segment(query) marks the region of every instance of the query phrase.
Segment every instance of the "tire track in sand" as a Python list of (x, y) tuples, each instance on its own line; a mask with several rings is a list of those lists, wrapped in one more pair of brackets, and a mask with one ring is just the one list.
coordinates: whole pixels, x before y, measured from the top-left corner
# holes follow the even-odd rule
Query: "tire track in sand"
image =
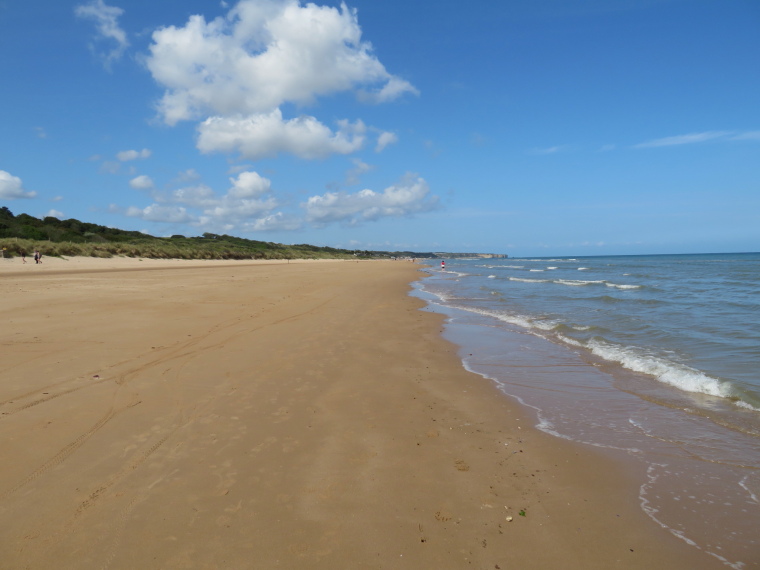
[(127, 410), (140, 404), (140, 401), (134, 401), (121, 408), (116, 409), (112, 406), (105, 415), (100, 418), (93, 426), (64, 447), (50, 459), (14, 486), (0, 495), (0, 500), (3, 500), (16, 493), (22, 488), (63, 462), (117, 415)]

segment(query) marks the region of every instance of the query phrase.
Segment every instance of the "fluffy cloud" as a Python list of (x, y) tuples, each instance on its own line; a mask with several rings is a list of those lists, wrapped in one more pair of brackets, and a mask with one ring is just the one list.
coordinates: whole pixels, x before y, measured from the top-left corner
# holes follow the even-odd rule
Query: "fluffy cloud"
[(252, 160), (275, 156), (280, 153), (286, 152), (305, 159), (325, 158), (331, 154), (348, 154), (360, 149), (363, 145), (366, 128), (361, 121), (350, 123), (346, 121), (338, 121), (338, 131), (334, 132), (313, 117), (305, 116), (285, 121), (279, 108), (267, 113), (257, 114), (246, 117), (211, 117), (199, 125), (197, 147), (202, 152), (239, 152), (242, 157)]
[(271, 181), (262, 177), (257, 173), (253, 171), (246, 171), (240, 173), (237, 178), (231, 178), (229, 179), (232, 184), (232, 187), (227, 194), (232, 198), (241, 199), (254, 198), (262, 196), (271, 190)]
[(141, 175), (132, 179), (129, 183), (132, 188), (140, 190), (146, 190), (154, 188), (154, 183), (150, 177), (146, 175)]
[(183, 204), (190, 207), (199, 208), (213, 207), (219, 201), (213, 189), (203, 184), (181, 188), (174, 191), (167, 197), (157, 196), (157, 200), (167, 202)]
[(167, 223), (189, 223), (194, 221), (194, 217), (189, 213), (186, 208), (179, 206), (171, 206), (156, 204), (152, 204), (142, 209), (134, 207), (129, 207), (125, 212), (127, 216), (140, 218), (147, 221)]
[(317, 225), (322, 225), (334, 222), (342, 222), (350, 224), (357, 224), (363, 221), (370, 221), (385, 217), (399, 217), (435, 209), (438, 205), (438, 198), (431, 195), (426, 181), (420, 177), (409, 174), (397, 184), (390, 186), (380, 193), (368, 189), (352, 194), (337, 192), (329, 192), (323, 195), (310, 197), (302, 206), (305, 210), (307, 221)]
[(225, 224), (235, 227), (262, 223), (279, 204), (271, 194), (271, 181), (252, 171), (246, 171), (241, 173), (235, 178), (230, 178), (231, 187), (225, 195), (207, 204), (199, 221), (203, 226), (217, 226)]
[(123, 162), (130, 161), (138, 159), (145, 159), (150, 157), (152, 153), (149, 149), (142, 149), (141, 151), (133, 150), (128, 150), (119, 152), (116, 156), (119, 161)]
[(227, 15), (208, 22), (201, 16), (192, 16), (184, 27), (168, 26), (154, 32), (146, 64), (154, 79), (166, 89), (157, 107), (167, 125), (211, 115), (229, 116), (268, 113), (285, 103), (310, 104), (319, 96), (352, 90), (361, 86), (373, 86), (375, 90), (363, 92), (366, 99), (378, 102), (389, 101), (407, 92), (417, 92), (411, 84), (390, 74), (373, 54), (369, 43), (362, 41), (356, 12), (343, 5), (339, 8), (309, 4), (303, 5), (297, 0), (241, 0)]
[(52, 217), (60, 219), (63, 219), (64, 215), (63, 212), (54, 209), (50, 209), (45, 215), (45, 217)]
[(419, 91), (412, 85), (408, 82), (397, 77), (391, 77), (387, 83), (380, 89), (373, 91), (362, 90), (358, 92), (359, 99), (366, 102), (378, 104), (388, 102), (393, 100), (408, 92), (419, 95)]
[(376, 152), (382, 152), (388, 145), (398, 143), (398, 137), (395, 133), (389, 132), (382, 132), (378, 137), (377, 143), (375, 149)]
[(144, 208), (130, 207), (123, 212), (127, 215), (150, 221), (168, 223), (186, 223), (205, 229), (214, 231), (292, 229), (294, 223), (279, 213), (271, 213), (279, 205), (271, 192), (271, 181), (252, 171), (245, 171), (230, 179), (231, 186), (226, 193), (220, 196), (211, 187), (201, 184), (180, 188), (168, 193), (153, 192), (154, 203)]
[(302, 225), (301, 221), (285, 215), (281, 212), (280, 212), (260, 218), (243, 226), (244, 231), (291, 231), (299, 229)]
[(28, 191), (24, 189), (21, 178), (12, 175), (8, 172), (0, 169), (0, 198), (9, 200), (13, 199), (30, 198), (34, 198), (37, 194), (33, 191)]
[(126, 33), (118, 24), (118, 19), (125, 11), (120, 8), (106, 5), (102, 0), (93, 0), (87, 4), (75, 6), (75, 15), (80, 18), (94, 20), (98, 34), (98, 38), (116, 44), (111, 50), (101, 55), (105, 67), (109, 70), (112, 63), (120, 58), (129, 45)]

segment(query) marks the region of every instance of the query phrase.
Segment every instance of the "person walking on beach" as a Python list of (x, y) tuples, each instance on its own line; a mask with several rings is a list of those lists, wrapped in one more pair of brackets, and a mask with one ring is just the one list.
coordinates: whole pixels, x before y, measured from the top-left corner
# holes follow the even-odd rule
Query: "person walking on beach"
[(441, 271), (445, 271), (445, 260), (442, 260), (441, 263)]
[(35, 250), (34, 257), (36, 265), (41, 263), (41, 257), (42, 257), (39, 251), (37, 250)]
[(22, 262), (25, 264), (26, 264), (26, 254), (24, 250), (21, 251)]

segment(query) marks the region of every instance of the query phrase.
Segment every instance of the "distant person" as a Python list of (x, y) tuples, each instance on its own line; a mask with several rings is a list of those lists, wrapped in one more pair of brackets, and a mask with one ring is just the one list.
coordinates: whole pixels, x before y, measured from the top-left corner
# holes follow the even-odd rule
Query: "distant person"
[(445, 260), (442, 260), (441, 263), (441, 271), (445, 271)]
[(36, 265), (42, 263), (41, 259), (43, 258), (38, 250), (35, 250), (34, 257)]
[(26, 255), (25, 251), (21, 251), (22, 262), (25, 264), (26, 262)]

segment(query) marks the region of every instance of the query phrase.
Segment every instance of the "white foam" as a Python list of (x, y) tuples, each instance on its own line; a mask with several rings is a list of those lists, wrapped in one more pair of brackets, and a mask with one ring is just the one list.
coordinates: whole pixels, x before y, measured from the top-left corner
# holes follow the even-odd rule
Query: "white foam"
[(736, 400), (734, 403), (736, 406), (741, 408), (746, 409), (753, 411), (760, 412), (760, 408), (754, 406), (742, 400)]
[(760, 500), (758, 500), (758, 496), (754, 494), (750, 488), (748, 487), (746, 483), (749, 476), (747, 475), (738, 483), (749, 495), (752, 501), (760, 506)]
[[(714, 552), (703, 548), (694, 541), (688, 537), (684, 531), (670, 527), (658, 518), (659, 513), (659, 509), (654, 506), (647, 497), (648, 491), (654, 487), (660, 475), (654, 474), (655, 468), (666, 468), (668, 464), (659, 464), (651, 463), (647, 469), (647, 475), (648, 481), (644, 483), (640, 486), (639, 495), (640, 505), (642, 509), (653, 521), (676, 537), (684, 541), (689, 545), (697, 548), (716, 558), (734, 570), (740, 570), (746, 566), (742, 561), (732, 562), (723, 556)], [(654, 498), (660, 498), (656, 494)]]
[(588, 270), (591, 268), (585, 267), (580, 267), (576, 270), (583, 271)]
[(559, 339), (569, 345), (579, 347), (583, 347), (583, 344), (580, 342), (560, 334), (557, 334), (558, 339)]
[(435, 291), (427, 289), (423, 289), (423, 291), (436, 297), (441, 301), (445, 303), (450, 301), (455, 298), (455, 297), (439, 291)]
[(550, 280), (530, 279), (513, 277), (509, 277), (509, 280), (512, 281), (528, 283), (546, 283)]
[(526, 266), (510, 265), (506, 265), (505, 268), (518, 269), (522, 269)]
[(678, 363), (667, 361), (659, 357), (651, 355), (636, 347), (618, 347), (599, 340), (590, 340), (587, 346), (594, 354), (606, 360), (616, 362), (633, 371), (653, 376), (659, 381), (685, 391), (710, 395), (725, 398), (732, 396), (729, 386), (699, 371)]
[(489, 274), (488, 279), (493, 279), (497, 277), (494, 275), (490, 275)]
[(544, 270), (542, 269), (531, 269), (528, 271), (533, 272), (544, 272)]
[(558, 269), (558, 267), (552, 266), (553, 267), (548, 267), (545, 269), (550, 270), (554, 270)]
[(587, 281), (583, 280), (566, 280), (561, 279), (554, 281), (554, 283), (563, 285), (574, 286), (582, 286), (606, 283), (601, 280), (591, 280)]
[(476, 312), (488, 316), (494, 317), (504, 322), (515, 325), (525, 328), (529, 329), (533, 326), (531, 321), (525, 317), (517, 315), (510, 315), (503, 313), (500, 314), (487, 311), (483, 311), (471, 310), (471, 312)]
[(640, 285), (618, 284), (611, 283), (607, 282), (609, 283), (605, 283), (607, 287), (618, 288), (616, 289), (626, 290), (639, 289), (643, 287)]

